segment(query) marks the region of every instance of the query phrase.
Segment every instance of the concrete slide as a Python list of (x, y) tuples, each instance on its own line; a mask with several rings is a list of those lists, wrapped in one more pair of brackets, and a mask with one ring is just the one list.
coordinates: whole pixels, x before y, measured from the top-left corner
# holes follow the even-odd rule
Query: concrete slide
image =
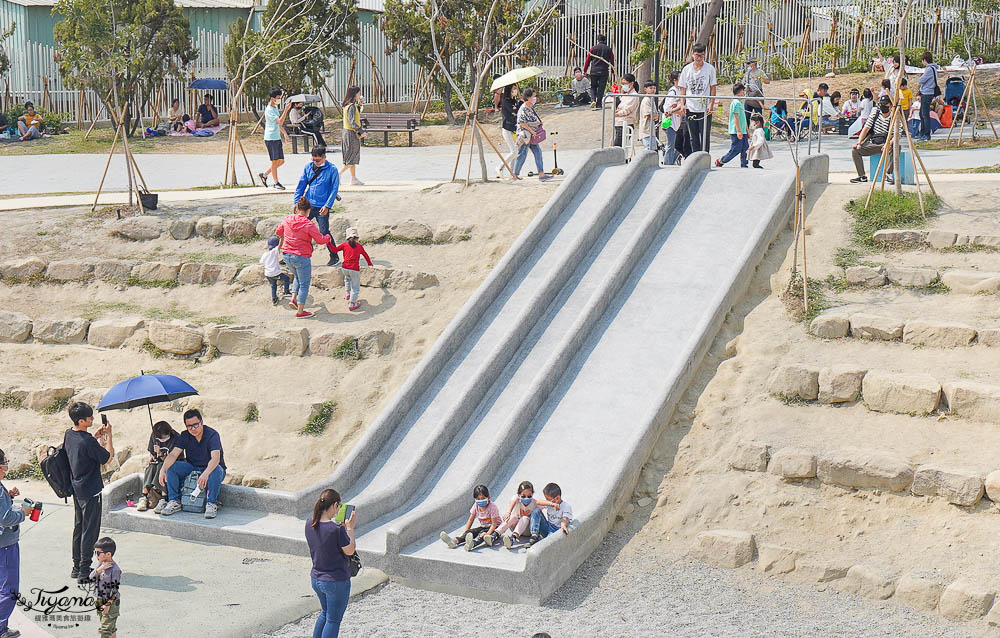
[[(124, 478), (105, 489), (107, 526), (275, 552), (307, 554), (302, 528), (321, 489), (332, 486), (357, 507), (361, 560), (411, 585), (501, 601), (540, 604), (566, 580), (601, 541), (632, 491), (657, 434), (691, 380), (726, 314), (741, 296), (771, 241), (790, 216), (794, 199), (792, 170), (710, 169), (709, 155), (698, 152), (679, 167), (659, 167), (655, 153), (642, 152), (625, 165), (621, 148), (595, 150), (562, 185), (464, 307), (333, 475), (298, 493), (223, 486), (223, 510), (215, 521), (184, 513), (166, 519), (122, 507), (125, 492), (136, 492), (139, 475)], [(485, 483), (503, 511), (520, 481), (532, 480), (539, 496), (545, 483), (558, 482), (577, 516), (569, 535), (555, 534), (527, 550), (509, 552), (497, 547), (468, 552), (448, 549), (437, 537), (440, 531), (458, 532), (468, 516), (473, 485)], [(808, 184), (826, 182), (829, 158), (819, 155), (804, 159), (800, 178)]]

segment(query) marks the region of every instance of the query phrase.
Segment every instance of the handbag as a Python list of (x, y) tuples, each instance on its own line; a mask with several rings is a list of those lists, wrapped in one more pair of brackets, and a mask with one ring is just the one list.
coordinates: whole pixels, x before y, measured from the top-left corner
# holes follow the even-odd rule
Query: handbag
[(937, 97), (943, 94), (938, 84), (938, 80), (937, 71), (932, 68), (932, 72), (934, 77), (934, 86), (933, 97)]
[[(354, 554), (348, 555), (345, 554), (348, 564), (348, 568), (351, 578), (356, 577), (362, 568), (361, 560), (356, 550)], [(341, 548), (341, 552), (343, 555), (343, 551)]]
[(539, 144), (546, 139), (546, 133), (545, 129), (540, 125), (531, 135), (529, 143), (533, 145)]

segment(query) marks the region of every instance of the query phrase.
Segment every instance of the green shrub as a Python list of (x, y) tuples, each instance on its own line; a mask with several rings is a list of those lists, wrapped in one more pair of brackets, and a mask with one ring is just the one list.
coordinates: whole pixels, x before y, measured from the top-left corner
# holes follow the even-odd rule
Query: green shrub
[(299, 435), (318, 436), (324, 432), (334, 413), (337, 407), (337, 401), (326, 401), (321, 404), (307, 423), (299, 432)]
[(39, 460), (36, 458), (31, 459), (30, 463), (24, 464), (12, 469), (7, 473), (6, 478), (13, 480), (20, 480), (25, 479), (43, 481), (45, 477), (41, 469)]
[(68, 405), (69, 398), (61, 398), (55, 400), (43, 408), (42, 413), (47, 415), (56, 414), (62, 412)]
[(12, 392), (7, 392), (0, 395), (0, 409), (19, 409), (23, 407), (22, 399), (14, 396)]
[(331, 353), (331, 357), (346, 360), (352, 360), (356, 361), (363, 359), (363, 354), (360, 350), (356, 338), (347, 337)]
[(250, 404), (245, 415), (243, 420), (248, 423), (255, 422), (259, 422), (259, 411), (256, 404)]
[(64, 129), (64, 124), (72, 119), (72, 115), (68, 113), (42, 112), (45, 130), (50, 133), (60, 132)]
[[(852, 217), (852, 228), (853, 238), (856, 243), (868, 246), (874, 245), (872, 236), (876, 231), (884, 229), (918, 227), (924, 225), (927, 220), (920, 210), (917, 193), (908, 192), (898, 197), (894, 192), (875, 190), (868, 209), (864, 209), (865, 199), (851, 200), (845, 207)], [(940, 198), (932, 194), (924, 194), (924, 202), (927, 215), (933, 214), (941, 204)]]

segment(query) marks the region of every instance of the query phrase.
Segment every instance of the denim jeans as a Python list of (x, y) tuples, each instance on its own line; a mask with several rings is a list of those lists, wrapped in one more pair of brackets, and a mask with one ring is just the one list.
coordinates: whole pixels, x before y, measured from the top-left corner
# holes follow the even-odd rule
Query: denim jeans
[(544, 515), (542, 509), (537, 508), (531, 513), (530, 526), (530, 531), (531, 535), (538, 534), (545, 538), (550, 534), (560, 530), (560, 526), (552, 525)]
[(672, 127), (668, 127), (666, 130), (666, 145), (664, 149), (664, 164), (668, 166), (672, 166), (676, 164), (676, 161), (679, 156), (679, 152), (676, 150), (675, 145), (677, 135), (677, 131)]
[(360, 271), (343, 268), (342, 269), (345, 281), (345, 287), (346, 291), (349, 295), (349, 301), (353, 304), (357, 301), (360, 290)]
[(19, 544), (14, 544), (0, 549), (0, 635), (8, 630), (8, 619), (15, 608), (16, 596), (19, 590)]
[(921, 94), (920, 107), (920, 125), (919, 136), (926, 139), (930, 139), (931, 133), (931, 127), (930, 123), (931, 119), (930, 115), (933, 97), (933, 93), (929, 95)]
[(314, 627), (313, 638), (335, 638), (339, 636), (340, 626), (349, 601), (351, 586), (350, 580), (342, 581), (323, 581), (313, 578), (311, 581), (313, 589), (320, 601), (321, 607), (321, 612)]
[(540, 147), (536, 144), (526, 144), (519, 147), (517, 157), (513, 168), (515, 176), (519, 176), (520, 170), (525, 162), (528, 149), (530, 148), (534, 158), (537, 171), (539, 173), (543, 172), (543, 161)]
[[(196, 471), (203, 472), (205, 468), (198, 468), (185, 461), (176, 461), (167, 471), (167, 480), (168, 500), (180, 502), (180, 493), (183, 482), (191, 473)], [(227, 472), (219, 465), (212, 472), (208, 479), (206, 491), (206, 503), (218, 503), (221, 486)]]
[(289, 276), (282, 272), (275, 276), (266, 276), (266, 278), (270, 284), (271, 288), (272, 301), (277, 300), (277, 287), (279, 279), (283, 282), (284, 292), (287, 295), (290, 291), (289, 287), (290, 283)]
[(748, 165), (746, 152), (748, 147), (748, 137), (745, 133), (741, 139), (735, 134), (730, 134), (731, 142), (731, 149), (719, 160), (724, 164), (739, 155), (741, 167), (747, 167)]
[(285, 262), (292, 272), (294, 279), (294, 286), (292, 290), (293, 297), (298, 304), (305, 304), (307, 297), (311, 280), (311, 258), (305, 257), (284, 252), (283, 257)]
[[(308, 218), (315, 221), (321, 233), (328, 236), (330, 233), (330, 229), (329, 224), (330, 214), (324, 215), (320, 215), (321, 207), (312, 206), (309, 213)], [(336, 252), (332, 250), (332, 247), (327, 246), (331, 256), (337, 256)], [(335, 240), (332, 244), (336, 244)]]
[(41, 138), (41, 134), (37, 127), (33, 125), (26, 128), (22, 122), (19, 126), (20, 134), (28, 140), (37, 139)]

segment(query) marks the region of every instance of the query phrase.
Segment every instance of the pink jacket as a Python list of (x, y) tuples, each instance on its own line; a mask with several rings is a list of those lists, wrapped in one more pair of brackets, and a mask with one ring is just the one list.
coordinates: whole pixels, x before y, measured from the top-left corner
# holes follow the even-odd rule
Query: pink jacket
[(298, 214), (293, 214), (286, 217), (276, 230), (276, 235), (284, 238), (282, 253), (292, 254), (304, 257), (311, 257), (313, 252), (312, 243), (332, 245), (332, 238), (328, 235), (321, 234), (314, 222), (306, 217)]

